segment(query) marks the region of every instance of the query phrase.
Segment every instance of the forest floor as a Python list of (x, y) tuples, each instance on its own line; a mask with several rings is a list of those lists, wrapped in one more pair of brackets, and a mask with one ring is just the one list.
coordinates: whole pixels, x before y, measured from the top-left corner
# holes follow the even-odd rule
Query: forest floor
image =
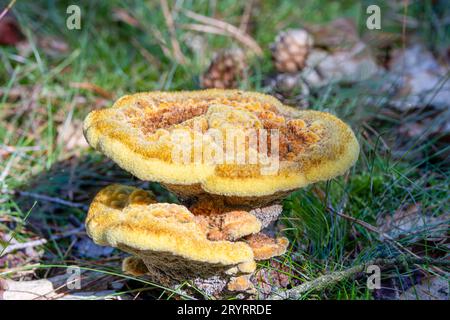
[[(248, 55), (245, 78), (238, 83), (239, 89), (263, 92), (274, 95), (289, 105), (331, 112), (352, 126), (361, 145), (361, 153), (357, 164), (343, 177), (299, 190), (286, 199), (278, 230), (289, 238), (290, 246), (287, 254), (258, 264), (260, 286), (290, 289), (306, 283), (312, 285), (293, 297), (300, 299), (448, 299), (449, 208), (450, 74), (450, 8), (442, 1), (281, 1), (237, 1), (230, 0), (169, 1), (170, 16), (175, 23), (173, 28), (161, 9), (162, 1), (79, 1), (82, 13), (80, 30), (69, 30), (66, 26), (68, 1), (0, 1), (0, 11), (12, 4), (0, 25), (0, 278), (31, 283), (38, 279), (53, 279), (66, 273), (66, 269), (76, 265), (83, 270), (83, 290), (89, 296), (99, 294), (124, 299), (188, 299), (181, 291), (162, 287), (143, 277), (132, 277), (121, 272), (122, 251), (96, 246), (85, 233), (84, 221), (89, 203), (100, 188), (112, 183), (131, 184), (153, 190), (159, 201), (176, 202), (176, 198), (157, 184), (139, 181), (87, 145), (81, 129), (83, 118), (92, 110), (110, 106), (121, 95), (142, 91), (163, 90), (192, 90), (200, 88), (200, 78), (219, 49), (241, 47)], [(279, 32), (290, 28), (308, 28), (314, 31), (315, 46), (332, 54), (343, 53), (346, 79), (332, 79), (320, 85), (283, 87), (271, 59), (270, 45)], [(334, 40), (341, 30), (332, 26), (337, 18), (354, 24), (355, 43), (367, 49), (362, 57), (351, 55)], [(366, 7), (373, 2), (381, 8), (382, 30), (368, 30)], [(381, 269), (381, 289), (370, 289), (367, 284), (366, 265), (377, 263)], [(377, 70), (369, 75), (353, 74), (362, 59)], [(189, 12), (216, 18), (211, 26), (205, 24)], [(223, 29), (222, 21), (236, 27), (237, 35)], [(314, 280), (329, 274), (333, 280), (317, 285)], [(336, 276), (338, 271), (349, 271), (344, 277)], [(42, 295), (54, 297), (53, 292)]]

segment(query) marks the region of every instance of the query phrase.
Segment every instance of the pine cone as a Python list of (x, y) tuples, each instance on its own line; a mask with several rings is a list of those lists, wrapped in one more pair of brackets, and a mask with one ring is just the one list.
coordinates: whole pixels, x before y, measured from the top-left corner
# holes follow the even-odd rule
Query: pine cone
[(300, 73), (280, 73), (266, 80), (266, 84), (270, 90), (269, 92), (284, 103), (290, 105), (295, 105), (300, 108), (309, 108), (309, 103), (310, 89), (307, 83), (303, 79)]
[(272, 55), (277, 71), (284, 73), (294, 73), (299, 71), (304, 67), (306, 59), (313, 44), (313, 38), (308, 32), (302, 29), (291, 29), (279, 33), (271, 47)]
[(243, 78), (246, 65), (244, 52), (240, 50), (229, 50), (218, 53), (213, 59), (207, 70), (203, 75), (201, 79), (201, 86), (204, 88), (218, 88), (223, 89), (236, 88), (238, 84), (238, 79)]

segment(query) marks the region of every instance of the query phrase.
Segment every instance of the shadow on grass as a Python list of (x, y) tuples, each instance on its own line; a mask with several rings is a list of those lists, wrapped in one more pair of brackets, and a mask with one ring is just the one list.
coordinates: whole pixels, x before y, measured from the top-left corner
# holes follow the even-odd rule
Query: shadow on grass
[(83, 268), (98, 270), (96, 279), (85, 284), (92, 290), (97, 290), (99, 286), (106, 290), (114, 283), (123, 290), (129, 291), (146, 289), (142, 291), (144, 295), (151, 294), (152, 298), (161, 295), (162, 290), (157, 288), (153, 291), (146, 281), (131, 280), (123, 277), (121, 270), (121, 261), (125, 255), (121, 252), (109, 247), (96, 246), (86, 234), (84, 227), (84, 222), (90, 202), (101, 188), (111, 184), (126, 184), (153, 191), (160, 202), (177, 202), (176, 197), (164, 189), (158, 184), (139, 180), (123, 170), (110, 160), (100, 155), (92, 154), (87, 154), (80, 157), (72, 157), (55, 163), (49, 170), (41, 172), (30, 179), (28, 184), (16, 190), (13, 200), (24, 216), (28, 215), (23, 226), (18, 222), (8, 222), (8, 230), (15, 230), (16, 234), (33, 234), (47, 240), (43, 253), (39, 254), (38, 263), (49, 266), (35, 270), (39, 277), (50, 277), (60, 273), (65, 269), (57, 266), (77, 265)]

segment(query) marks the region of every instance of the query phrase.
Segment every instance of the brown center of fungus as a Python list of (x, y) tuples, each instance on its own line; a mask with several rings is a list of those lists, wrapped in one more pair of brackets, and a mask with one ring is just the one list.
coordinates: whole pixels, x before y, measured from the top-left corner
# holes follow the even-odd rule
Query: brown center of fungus
[[(143, 96), (137, 99), (123, 110), (126, 119), (123, 124), (139, 131), (150, 141), (158, 142), (161, 134), (157, 129), (163, 129), (169, 131), (182, 128), (193, 130), (193, 119), (202, 124), (202, 132), (212, 129), (230, 130), (235, 129), (252, 129), (279, 130), (280, 138), (280, 151), (279, 155), (282, 160), (294, 160), (298, 154), (320, 141), (324, 133), (324, 124), (319, 121), (313, 121), (298, 119), (292, 119), (292, 115), (286, 115), (269, 103), (264, 103), (256, 99), (235, 97), (221, 97), (206, 99), (202, 98), (178, 99), (167, 100)], [(270, 139), (263, 143), (268, 143), (270, 148)]]

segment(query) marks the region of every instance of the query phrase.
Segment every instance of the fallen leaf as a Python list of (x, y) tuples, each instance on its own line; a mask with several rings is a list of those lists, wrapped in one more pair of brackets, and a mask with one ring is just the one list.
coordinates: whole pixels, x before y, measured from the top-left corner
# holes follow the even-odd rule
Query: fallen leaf
[(449, 107), (450, 95), (450, 81), (446, 81), (450, 69), (443, 65), (439, 64), (433, 54), (422, 45), (416, 44), (404, 50), (395, 50), (392, 54), (392, 58), (389, 63), (389, 67), (390, 71), (388, 75), (390, 80), (386, 82), (389, 87), (393, 85), (397, 88), (395, 97), (390, 101), (390, 105), (402, 111), (405, 111), (426, 105), (432, 105), (443, 110)]
[(313, 49), (306, 60), (306, 66), (301, 73), (303, 79), (312, 87), (320, 87), (337, 82), (342, 82), (353, 83), (366, 80), (382, 72), (383, 69), (377, 64), (367, 45), (362, 42), (358, 42), (352, 48), (331, 53), (324, 50), (318, 49)]
[(380, 231), (395, 239), (402, 237), (406, 237), (410, 238), (410, 242), (416, 242), (421, 239), (425, 239), (431, 241), (438, 241), (446, 239), (447, 236), (448, 222), (450, 218), (449, 214), (444, 214), (436, 217), (424, 214), (420, 203), (400, 208), (392, 215), (382, 215), (378, 217), (377, 224)]
[[(398, 128), (399, 133), (404, 136), (408, 138), (424, 139), (428, 139), (431, 137), (436, 137), (441, 139), (450, 137), (450, 110), (446, 110), (437, 112), (431, 116), (427, 117), (414, 121), (406, 121), (402, 122)], [(428, 109), (428, 113), (430, 113), (431, 109)]]
[[(119, 297), (115, 296), (116, 291), (110, 290), (102, 290), (96, 291), (80, 292), (76, 289), (74, 290), (68, 289), (68, 285), (73, 277), (71, 273), (69, 273), (56, 276), (51, 278), (27, 281), (17, 281), (0, 278), (0, 300), (70, 300), (93, 299), (122, 299)], [(79, 281), (83, 282), (88, 282), (84, 275), (89, 272), (85, 272)]]
[(411, 287), (404, 292), (400, 294), (400, 300), (449, 300), (450, 297), (449, 292), (449, 281), (441, 277), (432, 277), (425, 280), (421, 283)]
[(415, 270), (408, 274), (395, 273), (390, 275), (388, 274), (381, 278), (381, 285), (380, 289), (374, 289), (373, 295), (376, 300), (400, 300), (400, 294), (414, 286), (420, 283), (424, 277), (424, 273), (419, 270)]
[(5, 15), (0, 21), (0, 45), (15, 45), (20, 42), (24, 39), (24, 37), (20, 29), (19, 25), (14, 17), (9, 14)]

